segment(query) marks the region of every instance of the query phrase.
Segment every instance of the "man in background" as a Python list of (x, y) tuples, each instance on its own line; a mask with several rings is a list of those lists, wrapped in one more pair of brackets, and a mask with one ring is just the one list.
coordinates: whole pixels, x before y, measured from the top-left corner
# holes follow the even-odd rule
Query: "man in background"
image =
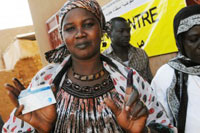
[(110, 47), (103, 52), (103, 54), (114, 59), (118, 61), (126, 66), (133, 68), (146, 80), (150, 83), (153, 77), (149, 66), (149, 59), (146, 53), (143, 49), (134, 47), (129, 43), (130, 41), (130, 31), (131, 29), (129, 24), (124, 18), (120, 17), (114, 17), (116, 18), (112, 18), (107, 24), (107, 33), (110, 39), (111, 39), (111, 43)]

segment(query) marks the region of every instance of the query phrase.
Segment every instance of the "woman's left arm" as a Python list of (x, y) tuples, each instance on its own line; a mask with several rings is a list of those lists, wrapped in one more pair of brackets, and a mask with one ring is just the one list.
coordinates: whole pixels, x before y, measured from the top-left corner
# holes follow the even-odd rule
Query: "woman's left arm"
[(131, 70), (128, 75), (127, 86), (125, 94), (125, 98), (124, 100), (123, 107), (117, 106), (113, 100), (109, 98), (105, 98), (104, 100), (106, 104), (112, 111), (115, 115), (116, 119), (118, 123), (126, 132), (133, 133), (140, 133), (145, 131), (145, 125), (148, 115), (148, 110), (142, 101), (140, 100), (138, 91), (132, 86), (132, 77), (133, 73)]
[(139, 132), (163, 132), (170, 133), (177, 130), (170, 123), (170, 121), (167, 116), (164, 109), (160, 103), (158, 102), (154, 92), (148, 83), (148, 82), (144, 81), (137, 73), (133, 75), (133, 71), (128, 72), (127, 87), (125, 97), (124, 105), (123, 107), (119, 107), (115, 105), (115, 104), (112, 99), (106, 98), (105, 102), (115, 115), (118, 122), (121, 127), (127, 131), (130, 132), (134, 133)]

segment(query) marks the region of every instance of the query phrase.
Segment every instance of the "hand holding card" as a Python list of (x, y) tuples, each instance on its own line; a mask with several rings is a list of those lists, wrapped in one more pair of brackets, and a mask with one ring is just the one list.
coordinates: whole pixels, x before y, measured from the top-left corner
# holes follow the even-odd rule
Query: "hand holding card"
[(50, 132), (55, 123), (57, 116), (55, 103), (55, 99), (52, 90), (56, 90), (55, 86), (51, 86), (47, 85), (41, 86), (35, 88), (25, 89), (25, 88), (18, 79), (14, 78), (13, 81), (14, 85), (8, 84), (5, 85), (5, 89), (7, 89), (8, 93), (8, 95), (15, 106), (16, 108), (14, 115), (20, 119), (28, 123), (34, 127), (37, 131), (42, 132)]
[(21, 91), (20, 95), (18, 96), (18, 100), (20, 105), (24, 105), (24, 110), (23, 108), (22, 114), (23, 114), (39, 109), (55, 103), (56, 103), (56, 101), (50, 85), (46, 84), (47, 85), (42, 85), (37, 87), (31, 88), (29, 88), (25, 90)]

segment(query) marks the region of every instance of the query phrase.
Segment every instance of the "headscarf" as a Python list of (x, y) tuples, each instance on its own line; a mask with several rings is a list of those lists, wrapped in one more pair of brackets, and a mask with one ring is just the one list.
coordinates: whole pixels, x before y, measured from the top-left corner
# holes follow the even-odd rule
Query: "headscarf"
[[(62, 30), (63, 20), (66, 14), (70, 11), (75, 8), (81, 8), (85, 9), (95, 15), (95, 16), (99, 22), (102, 30), (104, 30), (105, 26), (105, 19), (104, 15), (100, 6), (97, 2), (96, 0), (68, 0), (63, 6), (60, 10), (59, 15), (59, 31), (61, 38), (63, 41), (64, 42), (62, 34)], [(66, 56), (70, 54), (68, 50), (67, 49), (66, 45), (63, 43), (55, 49), (53, 50), (51, 50), (45, 53), (45, 57), (48, 62), (50, 63), (52, 62), (57, 63), (61, 63)]]
[(81, 8), (85, 9), (95, 15), (99, 22), (102, 30), (104, 29), (105, 23), (105, 19), (104, 15), (100, 6), (97, 2), (96, 0), (68, 0), (63, 6), (60, 10), (59, 15), (59, 29), (61, 37), (63, 40), (62, 34), (62, 30), (63, 20), (66, 14), (70, 11), (75, 8)]
[(176, 44), (178, 48), (179, 52), (177, 56), (168, 62), (169, 65), (175, 69), (182, 72), (189, 74), (196, 75), (200, 75), (200, 66), (199, 64), (193, 65), (192, 66), (189, 64), (194, 64), (191, 60), (190, 58), (186, 57), (185, 52), (183, 45), (183, 33), (187, 32), (188, 31), (192, 28), (197, 25), (200, 25), (200, 5), (193, 5), (182, 8), (178, 13), (177, 13), (174, 19), (174, 35), (176, 40)]
[(183, 48), (182, 39), (181, 37), (182, 33), (189, 31), (192, 27), (196, 25), (200, 25), (200, 5), (190, 5), (192, 6), (188, 6), (181, 9), (176, 15), (174, 19), (174, 35), (176, 40), (176, 44), (180, 53), (182, 53), (184, 55), (185, 53)]

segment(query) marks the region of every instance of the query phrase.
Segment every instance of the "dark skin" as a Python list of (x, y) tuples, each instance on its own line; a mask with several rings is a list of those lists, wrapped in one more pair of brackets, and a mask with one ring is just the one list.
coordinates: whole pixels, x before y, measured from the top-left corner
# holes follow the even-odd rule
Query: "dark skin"
[(196, 26), (195, 26), (192, 28), (187, 32), (183, 34), (183, 45), (185, 52), (186, 56), (192, 60), (192, 62), (199, 64), (200, 64), (200, 25)]
[[(63, 24), (63, 36), (65, 39), (65, 43), (68, 44), (67, 47), (70, 52), (71, 53), (73, 62), (72, 61), (72, 66), (75, 72), (84, 75), (88, 75), (99, 72), (102, 68), (102, 63), (100, 59), (100, 45), (102, 34), (101, 28), (99, 23), (95, 16), (92, 14), (88, 15), (88, 12), (83, 11), (81, 15), (79, 14), (80, 10), (74, 9), (73, 12), (69, 12), (64, 19)], [(102, 81), (105, 77), (100, 78), (102, 79), (96, 80), (94, 81), (96, 82), (80, 82), (80, 80), (76, 80), (73, 76), (71, 68), (70, 68), (68, 72), (68, 77), (74, 82), (78, 84), (83, 86), (86, 85), (91, 85), (91, 86)], [(78, 19), (81, 17), (83, 19)]]
[[(25, 89), (23, 85), (22, 85), (18, 79), (14, 78), (13, 81), (14, 85), (6, 84), (5, 85), (5, 89), (7, 89), (8, 95), (12, 102), (15, 106), (17, 108), (15, 113), (14, 115), (20, 119), (24, 120), (25, 121), (31, 125), (35, 128), (36, 128), (38, 132), (44, 133), (48, 133), (50, 131), (56, 120), (57, 115), (56, 112), (56, 108), (55, 104), (45, 107), (29, 113), (22, 115), (22, 111), (24, 107), (23, 105), (19, 105), (18, 100), (18, 95), (19, 95), (21, 91)], [(52, 89), (54, 93), (56, 90), (54, 86), (53, 85)]]
[[(86, 10), (81, 8), (75, 8), (70, 11), (64, 18), (63, 35), (67, 44), (68, 49), (72, 56), (72, 66), (76, 72), (85, 75), (91, 74), (98, 71), (99, 69), (103, 67), (100, 58), (100, 43), (102, 32), (99, 22), (93, 14)], [(140, 101), (138, 92), (132, 85), (132, 77), (133, 73), (134, 72), (130, 71), (128, 76), (126, 93), (125, 96), (124, 107), (117, 107), (112, 99), (108, 98), (105, 99), (105, 103), (112, 111), (115, 115), (119, 125), (128, 132), (132, 133), (136, 133), (143, 132), (146, 122), (148, 115), (148, 111), (145, 105)], [(15, 116), (25, 121), (37, 129), (38, 132), (50, 132), (55, 123), (56, 119), (56, 109), (55, 105), (51, 105), (29, 113), (22, 115), (23, 105), (19, 105), (17, 98), (21, 91), (21, 90), (25, 89), (21, 83), (16, 79), (13, 80), (15, 86), (10, 85), (6, 85), (10, 98), (15, 105), (17, 109)], [(72, 78), (71, 71), (71, 67), (68, 73), (68, 75), (71, 80), (73, 80), (83, 86), (85, 83), (76, 80)], [(102, 78), (96, 81), (100, 83), (106, 77), (102, 77)]]
[(105, 101), (106, 105), (110, 108), (115, 115), (118, 122), (120, 126), (128, 132), (133, 133), (139, 133), (144, 132), (145, 128), (144, 122), (145, 124), (148, 116), (148, 110), (143, 103), (139, 98), (139, 94), (137, 90), (132, 85), (133, 79), (132, 81), (133, 74), (132, 76), (133, 72), (131, 70), (128, 74), (127, 86), (126, 91), (124, 105), (123, 107), (119, 107), (115, 104), (113, 100), (109, 98), (106, 98)]
[(111, 31), (112, 32), (108, 33), (108, 35), (111, 39), (112, 44), (111, 44), (113, 48), (116, 55), (120, 58), (121, 58), (122, 61), (128, 61), (128, 52), (130, 45), (129, 43), (130, 39), (130, 28), (129, 24), (125, 21), (121, 21), (117, 20), (113, 22)]

